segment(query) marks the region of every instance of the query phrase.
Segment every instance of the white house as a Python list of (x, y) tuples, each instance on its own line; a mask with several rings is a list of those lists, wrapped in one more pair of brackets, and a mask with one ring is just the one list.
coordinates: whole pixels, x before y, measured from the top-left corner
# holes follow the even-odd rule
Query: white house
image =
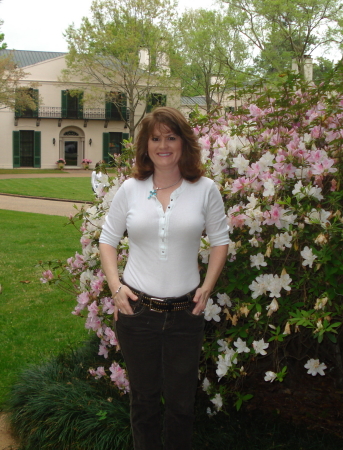
[[(37, 106), (35, 110), (25, 109), (11, 110), (7, 108), (0, 109), (0, 168), (9, 168), (32, 167), (49, 169), (56, 167), (56, 161), (61, 158), (66, 161), (66, 168), (80, 168), (83, 159), (91, 159), (93, 167), (98, 160), (109, 161), (109, 153), (120, 153), (123, 139), (128, 139), (129, 135), (122, 117), (128, 114), (125, 94), (116, 92), (115, 95), (120, 96), (120, 107), (109, 101), (105, 94), (99, 96), (96, 104), (88, 102), (85, 94), (91, 86), (77, 79), (71, 79), (67, 84), (61, 81), (61, 72), (66, 68), (65, 53), (0, 50), (0, 57), (10, 52), (15, 63), (28, 74), (20, 83), (21, 88), (28, 89), (30, 94), (35, 100)], [(157, 87), (151, 90), (149, 105), (168, 104), (177, 102), (175, 92), (168, 102), (166, 91)], [(138, 119), (144, 111), (145, 101), (136, 108), (135, 113)]]

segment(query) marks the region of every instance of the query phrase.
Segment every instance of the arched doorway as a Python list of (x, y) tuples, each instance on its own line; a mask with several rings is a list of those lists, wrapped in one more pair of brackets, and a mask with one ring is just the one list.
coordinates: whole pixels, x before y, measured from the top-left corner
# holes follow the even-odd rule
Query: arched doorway
[(60, 131), (60, 157), (66, 161), (66, 166), (73, 167), (80, 167), (82, 160), (84, 157), (84, 133), (82, 129), (75, 127), (67, 127)]

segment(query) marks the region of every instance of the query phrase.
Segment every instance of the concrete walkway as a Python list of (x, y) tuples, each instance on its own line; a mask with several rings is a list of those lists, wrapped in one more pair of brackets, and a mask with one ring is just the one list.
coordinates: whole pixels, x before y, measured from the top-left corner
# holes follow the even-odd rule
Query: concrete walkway
[[(0, 209), (7, 210), (28, 212), (51, 215), (65, 216), (69, 217), (70, 214), (74, 215), (77, 211), (73, 206), (75, 204), (80, 208), (83, 203), (76, 203), (72, 201), (53, 199), (39, 199), (30, 197), (10, 195), (0, 194)], [(68, 170), (68, 173), (63, 173), (59, 172), (51, 174), (39, 174), (35, 173), (31, 174), (0, 174), (0, 179), (25, 178), (55, 178), (59, 177), (63, 178), (72, 177), (91, 177), (91, 171), (81, 170)]]

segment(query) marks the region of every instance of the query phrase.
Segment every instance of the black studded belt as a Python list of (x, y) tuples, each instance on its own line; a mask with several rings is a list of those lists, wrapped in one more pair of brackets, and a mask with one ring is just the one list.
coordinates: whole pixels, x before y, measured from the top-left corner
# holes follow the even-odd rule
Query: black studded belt
[(180, 311), (188, 309), (192, 303), (192, 301), (196, 291), (195, 289), (184, 295), (179, 297), (175, 297), (159, 298), (150, 296), (144, 293), (133, 288), (126, 283), (122, 279), (122, 284), (128, 286), (132, 292), (140, 298), (143, 305), (147, 306), (151, 311), (161, 312), (165, 312)]

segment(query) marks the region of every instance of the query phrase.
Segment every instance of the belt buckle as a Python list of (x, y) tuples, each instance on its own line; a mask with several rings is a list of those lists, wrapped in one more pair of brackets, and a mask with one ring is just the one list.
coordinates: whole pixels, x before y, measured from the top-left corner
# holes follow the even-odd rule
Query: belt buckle
[(150, 302), (149, 309), (152, 311), (161, 313), (164, 311), (157, 310), (152, 307), (152, 301), (156, 301), (159, 302), (164, 303), (164, 300), (159, 298), (152, 297), (150, 298)]

